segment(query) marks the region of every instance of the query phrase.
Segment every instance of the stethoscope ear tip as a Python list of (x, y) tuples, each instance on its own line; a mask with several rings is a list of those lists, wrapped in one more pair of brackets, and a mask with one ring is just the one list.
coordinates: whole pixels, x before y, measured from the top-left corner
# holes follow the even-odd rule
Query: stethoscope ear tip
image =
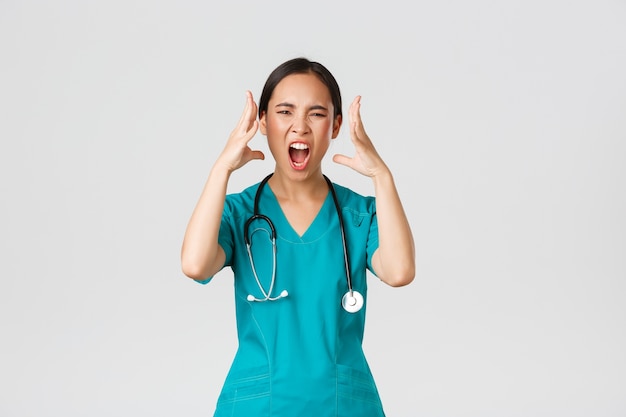
[(253, 295), (249, 294), (247, 297), (247, 301), (251, 302), (255, 301), (255, 297)]
[(286, 297), (288, 296), (288, 292), (287, 290), (283, 290), (280, 295), (282, 297)]

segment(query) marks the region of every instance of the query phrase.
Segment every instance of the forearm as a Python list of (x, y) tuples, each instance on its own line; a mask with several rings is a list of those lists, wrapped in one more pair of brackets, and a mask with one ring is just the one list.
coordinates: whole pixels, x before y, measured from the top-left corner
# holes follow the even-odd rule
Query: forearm
[(223, 267), (224, 259), (223, 252), (218, 243), (218, 236), (230, 172), (226, 169), (222, 169), (216, 165), (211, 171), (188, 224), (184, 237), (181, 253), (181, 265), (184, 274), (193, 279), (205, 279), (213, 275)]
[(376, 199), (376, 205), (378, 224), (379, 246), (374, 255), (373, 264), (377, 276), (383, 281), (392, 286), (401, 286), (409, 284), (415, 277), (415, 250), (412, 232), (401, 202), (392, 174), (387, 168), (373, 177)]

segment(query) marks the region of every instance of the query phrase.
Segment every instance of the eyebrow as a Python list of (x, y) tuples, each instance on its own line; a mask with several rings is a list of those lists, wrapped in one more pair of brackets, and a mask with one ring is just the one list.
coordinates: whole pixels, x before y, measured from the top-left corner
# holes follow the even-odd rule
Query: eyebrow
[[(283, 102), (276, 105), (275, 104), (275, 108), (280, 107), (284, 107), (293, 108), (297, 107), (294, 104), (286, 102)], [(322, 110), (327, 111), (329, 110), (325, 107), (321, 105), (313, 105), (309, 107), (308, 110)]]

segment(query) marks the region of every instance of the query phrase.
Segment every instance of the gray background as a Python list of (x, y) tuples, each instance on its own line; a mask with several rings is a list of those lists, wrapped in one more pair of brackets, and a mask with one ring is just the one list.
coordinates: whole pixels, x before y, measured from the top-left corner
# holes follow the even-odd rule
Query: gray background
[[(184, 229), (211, 166), (241, 114), (247, 88), (258, 98), (268, 72), (284, 60), (302, 55), (324, 63), (339, 79), (346, 105), (360, 93), (365, 127), (394, 173), (416, 238), (418, 268), (415, 283), (395, 290), (371, 278), (365, 346), (388, 416), (626, 416), (626, 191), (626, 3), (622, 1), (540, 1), (344, 2), (332, 1), (302, 2), (28, 1), (0, 0), (0, 416), (210, 416), (236, 346), (231, 274), (225, 270), (208, 286), (197, 285), (180, 273), (179, 254)], [(331, 178), (367, 195), (373, 191), (369, 181), (327, 159), (324, 168)], [(273, 168), (268, 160), (249, 164), (231, 177), (232, 192), (260, 179)], [(329, 152), (353, 152), (345, 128)], [(260, 133), (251, 144), (266, 151)]]

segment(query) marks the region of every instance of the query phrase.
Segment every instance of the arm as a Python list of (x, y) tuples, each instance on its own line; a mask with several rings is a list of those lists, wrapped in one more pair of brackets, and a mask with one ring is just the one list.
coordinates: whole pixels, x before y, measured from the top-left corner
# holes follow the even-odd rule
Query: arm
[(374, 253), (372, 260), (372, 265), (378, 277), (386, 283), (392, 286), (403, 286), (412, 282), (415, 275), (415, 249), (412, 233), (390, 170), (378, 154), (364, 129), (360, 115), (360, 96), (357, 96), (350, 107), (350, 129), (351, 139), (355, 147), (356, 153), (352, 158), (342, 155), (334, 155), (333, 160), (338, 163), (345, 165), (368, 177), (372, 178), (374, 184), (379, 235), (379, 247)]
[(181, 264), (183, 273), (188, 277), (198, 280), (205, 279), (214, 275), (223, 267), (225, 260), (225, 253), (218, 243), (218, 236), (227, 188), (228, 181), (232, 172), (254, 159), (265, 159), (261, 151), (249, 149), (248, 143), (254, 136), (258, 128), (258, 122), (256, 116), (257, 107), (250, 92), (247, 92), (247, 102), (243, 113), (236, 127), (232, 132), (224, 149), (216, 161), (211, 170), (200, 197), (193, 211), (184, 236), (181, 253)]
[(391, 172), (387, 169), (373, 177), (375, 190), (379, 237), (379, 248), (374, 252), (372, 263), (374, 270), (381, 280), (392, 286), (403, 286), (412, 282), (415, 275), (415, 248), (412, 233), (395, 185)]

